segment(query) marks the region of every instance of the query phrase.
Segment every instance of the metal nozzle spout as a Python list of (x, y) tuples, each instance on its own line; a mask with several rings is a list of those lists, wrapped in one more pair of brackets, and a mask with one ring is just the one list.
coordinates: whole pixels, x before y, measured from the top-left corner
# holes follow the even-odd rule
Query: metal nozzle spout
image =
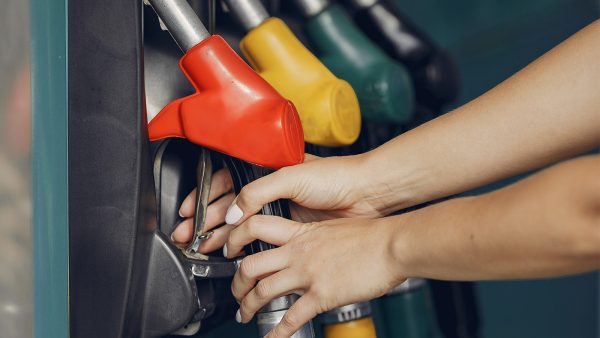
[[(279, 324), (286, 312), (299, 297), (293, 294), (277, 298), (272, 301), (266, 306), (259, 311), (256, 315), (259, 334), (262, 337), (269, 333), (273, 328)], [(293, 335), (292, 338), (314, 338), (315, 336), (311, 321), (309, 322)]]
[(357, 320), (371, 315), (371, 306), (369, 302), (363, 302), (351, 304), (330, 310), (322, 315), (322, 324), (334, 324), (347, 322)]
[(379, 1), (377, 0), (346, 0), (346, 3), (356, 9), (368, 8), (374, 5)]
[(223, 0), (229, 11), (247, 32), (258, 26), (270, 17), (270, 16), (266, 9), (263, 5), (260, 0)]
[(186, 52), (190, 49), (210, 36), (210, 34), (186, 0), (146, 0), (152, 7), (182, 51)]
[(330, 0), (294, 0), (301, 13), (306, 17), (311, 17), (315, 16), (320, 13), (327, 8), (330, 4)]

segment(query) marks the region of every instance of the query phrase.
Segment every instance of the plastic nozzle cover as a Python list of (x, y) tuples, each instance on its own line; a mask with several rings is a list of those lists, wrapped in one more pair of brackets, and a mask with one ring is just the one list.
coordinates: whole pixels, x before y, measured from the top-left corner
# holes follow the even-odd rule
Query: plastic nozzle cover
[(339, 146), (353, 144), (359, 136), (361, 125), (360, 109), (357, 97), (353, 89), (347, 82), (336, 77), (300, 42), (283, 21), (277, 18), (270, 18), (245, 36), (240, 45), (243, 52), (256, 71), (284, 96), (292, 101), (297, 108), (303, 125), (305, 141), (316, 145), (327, 146)]
[(171, 137), (185, 138), (194, 143), (254, 164), (275, 169), (304, 162), (304, 146), (302, 126), (297, 112), (293, 104), (284, 98), (242, 60), (220, 36), (214, 35), (191, 49), (181, 59), (180, 66), (188, 79), (196, 89), (196, 93), (174, 101), (165, 107), (148, 125), (150, 139), (155, 140)]
[(363, 118), (370, 121), (388, 123), (402, 123), (410, 121), (414, 113), (415, 94), (412, 80), (406, 68), (390, 58), (355, 26), (351, 19), (338, 4), (333, 4), (316, 16), (308, 20), (305, 26), (306, 33), (315, 47), (317, 55), (326, 66), (337, 76), (349, 82), (357, 93)]
[(324, 338), (377, 338), (375, 326), (371, 316), (352, 321), (334, 324), (324, 325)]

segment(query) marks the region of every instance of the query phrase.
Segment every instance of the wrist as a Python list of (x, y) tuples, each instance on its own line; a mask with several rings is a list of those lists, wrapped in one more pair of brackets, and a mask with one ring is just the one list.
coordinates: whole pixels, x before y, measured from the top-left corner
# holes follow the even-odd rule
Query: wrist
[[(388, 149), (381, 147), (361, 155), (361, 169), (368, 179), (360, 181), (368, 184), (360, 187), (364, 200), (384, 215), (436, 198), (438, 197), (430, 191), (429, 187), (435, 186), (433, 180), (435, 175), (431, 175), (429, 169), (413, 156), (405, 156), (399, 155), (390, 156)], [(398, 161), (398, 158), (406, 158), (406, 161)]]
[(402, 215), (390, 216), (381, 219), (382, 223), (382, 227), (386, 228), (385, 246), (386, 250), (387, 263), (393, 276), (397, 280), (401, 280), (412, 277), (416, 277), (412, 267), (413, 266), (414, 248), (411, 241), (411, 236), (406, 217), (407, 213)]
[(389, 222), (392, 226), (389, 244), (392, 264), (398, 268), (405, 278), (422, 278), (445, 279), (457, 274), (455, 263), (464, 257), (464, 253), (472, 244), (472, 238), (473, 230), (470, 225), (480, 223), (472, 221), (481, 217), (477, 213), (485, 207), (485, 201), (479, 196), (457, 198), (442, 202), (404, 214), (388, 217)]

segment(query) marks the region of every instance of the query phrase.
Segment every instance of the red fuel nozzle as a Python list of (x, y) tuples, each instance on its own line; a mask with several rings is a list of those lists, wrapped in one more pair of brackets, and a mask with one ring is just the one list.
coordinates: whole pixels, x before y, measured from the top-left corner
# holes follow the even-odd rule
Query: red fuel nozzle
[(149, 136), (151, 140), (173, 137), (185, 138), (196, 144), (215, 150), (251, 163), (275, 169), (304, 162), (304, 139), (301, 123), (297, 112), (292, 103), (284, 98), (243, 61), (220, 36), (214, 35), (188, 50), (180, 61), (180, 67), (196, 90), (194, 94), (174, 101), (167, 105), (148, 125)]

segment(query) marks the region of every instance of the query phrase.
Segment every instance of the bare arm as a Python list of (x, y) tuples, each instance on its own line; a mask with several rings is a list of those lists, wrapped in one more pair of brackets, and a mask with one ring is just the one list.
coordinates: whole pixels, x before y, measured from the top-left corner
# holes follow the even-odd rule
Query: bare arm
[(304, 323), (319, 313), (335, 307), (380, 296), (408, 277), (422, 277), (457, 280), (534, 278), (577, 273), (600, 269), (600, 156), (596, 155), (563, 163), (498, 191), (480, 196), (454, 199), (402, 215), (373, 220), (363, 219), (340, 219), (316, 223), (300, 223), (271, 216), (253, 216), (233, 230), (227, 243), (229, 257), (235, 257), (244, 245), (258, 239), (272, 243), (281, 247), (244, 258), (232, 284), (233, 295), (241, 301), (240, 316), (242, 322), (248, 322), (258, 310), (274, 297), (295, 292), (302, 296), (268, 337), (287, 338)]
[(454, 111), (400, 136), (370, 153), (368, 171), (373, 173), (372, 191), (369, 196), (389, 212), (411, 205), (460, 192), (573, 156), (600, 144), (600, 42), (600, 21), (596, 21), (567, 40), (510, 78), (480, 97)]
[(477, 280), (483, 279), (532, 278), (570, 274), (600, 269), (600, 156), (591, 156), (563, 163), (515, 184), (485, 195), (452, 200), (407, 214), (388, 218), (389, 222), (396, 222), (394, 253), (403, 268), (402, 274), (440, 279)]
[[(257, 212), (266, 203), (283, 198), (291, 199), (293, 219), (305, 222), (347, 217), (376, 218), (406, 207), (463, 191), (551, 163), (556, 162), (600, 145), (600, 42), (600, 21), (596, 21), (515, 75), (480, 97), (450, 113), (402, 135), (371, 152), (356, 156), (314, 159), (300, 165), (285, 168), (247, 185), (230, 208), (225, 222), (237, 225)], [(182, 216), (189, 217), (177, 230), (173, 237), (180, 242), (187, 242), (191, 237), (194, 192), (182, 207)], [(211, 240), (204, 242), (203, 252), (212, 251), (223, 244), (231, 227), (217, 229)], [(226, 206), (233, 197), (228, 195), (215, 208), (209, 229), (223, 222)], [(226, 174), (228, 180), (221, 180), (231, 186), (231, 181)], [(220, 185), (221, 190), (226, 192), (225, 185)]]

